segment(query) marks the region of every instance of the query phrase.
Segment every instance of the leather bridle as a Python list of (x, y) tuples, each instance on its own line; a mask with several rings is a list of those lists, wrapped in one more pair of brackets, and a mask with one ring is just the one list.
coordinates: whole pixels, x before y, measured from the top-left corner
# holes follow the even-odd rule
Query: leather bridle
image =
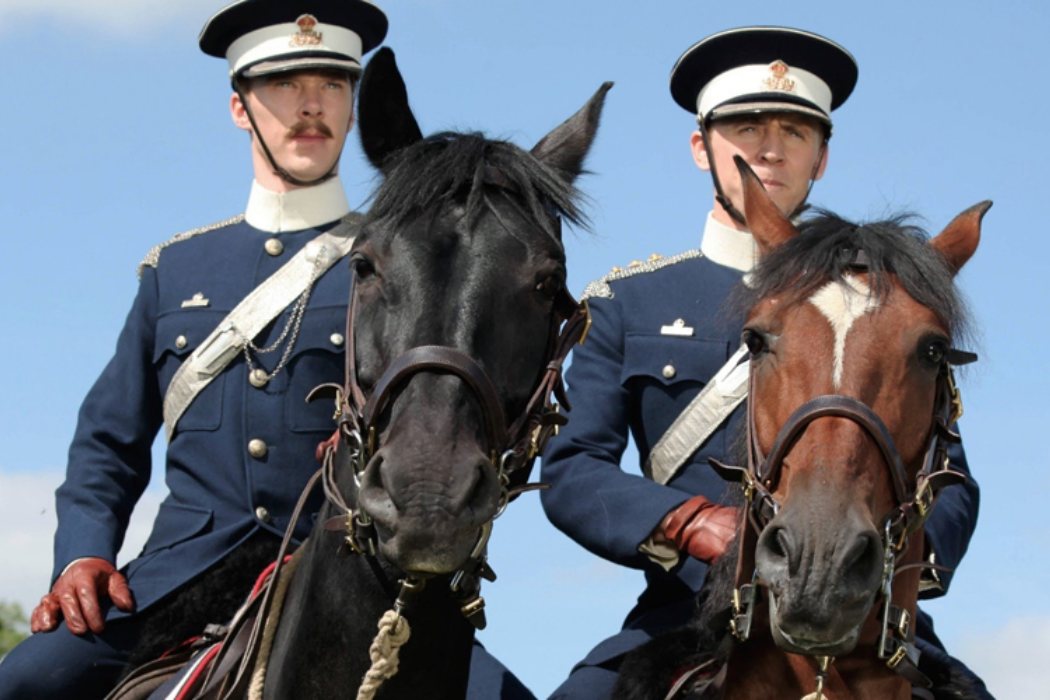
[[(308, 400), (335, 394), (338, 429), (333, 439), (323, 443), (322, 467), (309, 480), (295, 506), (276, 559), (270, 581), (276, 581), (282, 571), (296, 525), (318, 480), (322, 483), (325, 498), (340, 514), (323, 523), (324, 530), (341, 532), (352, 552), (375, 558), (377, 551), (376, 531), (369, 515), (350, 505), (337, 484), (336, 470), (350, 464), (354, 478), (352, 503), (356, 503), (361, 473), (376, 450), (376, 421), (393, 399), (393, 392), (415, 374), (426, 372), (448, 373), (463, 379), (481, 404), (492, 467), (497, 470), (501, 491), (500, 508), (483, 526), (468, 561), (451, 577), (450, 587), (466, 619), (479, 630), (485, 627), (484, 601), (480, 595), (480, 579), (495, 580), (495, 575), (486, 559), (487, 542), (495, 519), (516, 494), (540, 486), (526, 483), (534, 461), (558, 426), (566, 422), (551, 399), (552, 395), (568, 408), (560, 369), (573, 345), (584, 342), (591, 322), (587, 301), (577, 302), (565, 288), (557, 294), (552, 308), (544, 372), (524, 409), (511, 426), (507, 428), (502, 404), (491, 380), (477, 362), (458, 349), (442, 346), (421, 346), (408, 350), (389, 365), (367, 397), (357, 381), (353, 327), (356, 314), (355, 283), (352, 279), (346, 339), (347, 355), (345, 385), (326, 384), (313, 389)], [(237, 615), (226, 644), (209, 670), (202, 694), (228, 683), (219, 696), (225, 699), (244, 693), (261, 642), (263, 626), (272, 610), (275, 586), (268, 584), (252, 608), (254, 615)], [(423, 588), (426, 580), (408, 574), (400, 583), (393, 609), (403, 614)]]
[[(844, 418), (858, 425), (876, 445), (890, 474), (894, 490), (895, 506), (882, 518), (884, 557), (880, 587), (882, 598), (882, 628), (877, 653), (887, 666), (904, 676), (915, 686), (929, 686), (929, 680), (917, 669), (918, 651), (913, 642), (914, 633), (908, 611), (892, 604), (892, 584), (899, 559), (905, 551), (909, 536), (922, 528), (940, 490), (949, 485), (965, 482), (967, 475), (949, 468), (948, 445), (960, 442), (960, 436), (950, 428), (962, 414), (962, 401), (953, 376), (952, 367), (976, 361), (976, 354), (953, 349), (948, 351), (939, 368), (931, 427), (921, 467), (912, 480), (883, 420), (868, 406), (856, 398), (839, 394), (819, 396), (799, 406), (779, 430), (769, 453), (765, 454), (758, 442), (755, 420), (755, 401), (748, 399), (747, 420), (748, 465), (744, 467), (726, 465), (712, 458), (708, 461), (723, 478), (742, 483), (745, 500), (746, 521), (751, 524), (740, 535), (740, 554), (733, 597), (733, 614), (730, 625), (733, 635), (741, 642), (748, 640), (757, 594), (757, 572), (752, 559), (744, 555), (753, 550), (758, 537), (781, 507), (774, 496), (785, 457), (810, 424), (824, 417)], [(752, 362), (750, 386), (753, 390), (755, 370)], [(925, 567), (938, 568), (932, 564), (919, 564)]]
[[(423, 373), (448, 374), (460, 378), (479, 403), (489, 464), (496, 473), (501, 491), (498, 509), (483, 526), (469, 559), (453, 574), (450, 587), (462, 600), (462, 613), (479, 629), (484, 627), (484, 603), (479, 594), (480, 579), (495, 580), (495, 575), (485, 557), (493, 522), (518, 493), (544, 486), (526, 483), (536, 457), (542, 452), (547, 441), (567, 419), (559, 411), (552, 398), (569, 409), (562, 378), (562, 366), (573, 345), (584, 342), (591, 322), (587, 301), (577, 302), (563, 285), (551, 306), (543, 373), (521, 413), (508, 425), (502, 401), (492, 380), (478, 362), (457, 348), (439, 345), (415, 346), (392, 360), (367, 394), (358, 381), (354, 328), (358, 305), (355, 274), (353, 278), (347, 319), (345, 384), (341, 387), (325, 385), (336, 392), (339, 445), (326, 456), (323, 481), (326, 498), (342, 513), (325, 524), (327, 530), (345, 530), (347, 543), (355, 553), (376, 556), (377, 535), (371, 518), (356, 503), (364, 470), (378, 450), (379, 419), (396, 399), (396, 394), (413, 376)], [(337, 466), (351, 466), (354, 479), (351, 498), (344, 498), (335, 481)], [(410, 576), (403, 581), (398, 601), (403, 608), (423, 584), (423, 580)]]
[[(341, 532), (352, 552), (375, 558), (377, 551), (376, 531), (370, 517), (356, 506), (361, 474), (377, 449), (377, 420), (395, 399), (394, 393), (414, 375), (423, 372), (452, 374), (465, 382), (480, 403), (491, 467), (497, 471), (501, 490), (500, 505), (490, 520), (481, 526), (479, 537), (467, 561), (451, 578), (450, 586), (466, 619), (479, 630), (485, 627), (484, 602), (480, 595), (480, 579), (495, 580), (495, 574), (487, 562), (487, 544), (493, 522), (516, 495), (544, 485), (526, 483), (534, 461), (558, 427), (566, 422), (551, 398), (570, 409), (562, 379), (562, 365), (574, 345), (585, 341), (592, 322), (587, 301), (577, 302), (563, 286), (555, 296), (551, 310), (544, 370), (523, 411), (508, 428), (502, 403), (490, 377), (476, 361), (457, 348), (430, 345), (411, 348), (389, 364), (368, 396), (358, 383), (354, 329), (357, 309), (356, 278), (353, 274), (346, 326), (346, 359), (344, 385), (325, 384), (315, 388), (306, 400), (334, 397), (338, 430), (317, 448), (323, 466), (311, 476), (300, 496), (284, 534), (268, 585), (232, 622), (227, 639), (209, 669), (198, 698), (217, 689), (222, 700), (245, 694), (267, 619), (272, 613), (276, 586), (271, 585), (281, 574), (300, 517), (319, 479), (326, 499), (340, 514), (322, 523), (325, 530)], [(425, 586), (425, 579), (407, 574), (401, 582), (393, 608), (400, 615)], [(336, 470), (349, 465), (353, 471), (352, 499), (346, 499), (337, 483)], [(486, 169), (485, 183), (513, 191), (506, 177), (491, 167)], [(560, 217), (550, 208), (552, 228), (559, 241)], [(488, 203), (502, 226), (508, 226)]]

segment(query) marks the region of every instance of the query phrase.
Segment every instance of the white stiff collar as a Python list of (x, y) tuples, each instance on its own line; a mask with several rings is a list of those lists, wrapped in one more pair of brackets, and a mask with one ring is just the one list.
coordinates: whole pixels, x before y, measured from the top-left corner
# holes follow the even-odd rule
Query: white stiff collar
[(272, 233), (301, 230), (316, 227), (339, 219), (351, 211), (340, 178), (334, 177), (319, 185), (296, 189), (281, 193), (268, 190), (253, 180), (251, 191), (245, 213), (245, 220), (255, 228)]
[(750, 271), (754, 265), (757, 257), (757, 251), (753, 236), (750, 232), (736, 230), (716, 220), (712, 213), (708, 214), (701, 242), (701, 250), (705, 257), (718, 264), (744, 272)]

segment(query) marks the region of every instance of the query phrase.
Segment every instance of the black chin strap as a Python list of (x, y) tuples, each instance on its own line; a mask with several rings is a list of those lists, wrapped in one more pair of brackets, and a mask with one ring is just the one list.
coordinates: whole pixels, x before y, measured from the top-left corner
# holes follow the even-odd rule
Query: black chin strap
[(284, 181), (295, 186), (305, 187), (317, 185), (327, 181), (335, 176), (340, 157), (338, 153), (329, 170), (319, 177), (311, 180), (304, 180), (294, 176), (278, 164), (261, 134), (258, 128), (245, 95), (234, 82), (233, 89), (241, 101), (254, 133), (274, 173)]
[[(708, 155), (708, 163), (715, 190), (715, 199), (732, 219), (746, 227), (747, 223), (744, 216), (725, 195), (717, 172), (714, 155), (711, 147), (705, 120), (698, 118), (698, 130), (701, 136), (705, 151)], [(814, 184), (826, 146), (826, 138), (821, 147), (821, 151), (810, 176), (806, 193), (802, 200), (788, 216), (792, 221), (796, 218), (808, 207), (807, 200)]]
[(698, 119), (698, 129), (702, 139), (708, 162), (715, 190), (715, 199), (722, 207), (731, 218), (746, 227), (746, 221), (744, 216), (732, 203), (725, 195), (717, 172), (715, 158), (711, 146), (707, 128), (704, 119)]
[(821, 145), (817, 160), (815, 162), (809, 178), (809, 183), (805, 195), (801, 201), (788, 217), (792, 221), (799, 217), (808, 207), (808, 199), (817, 177), (826, 150), (827, 142), (826, 137)]

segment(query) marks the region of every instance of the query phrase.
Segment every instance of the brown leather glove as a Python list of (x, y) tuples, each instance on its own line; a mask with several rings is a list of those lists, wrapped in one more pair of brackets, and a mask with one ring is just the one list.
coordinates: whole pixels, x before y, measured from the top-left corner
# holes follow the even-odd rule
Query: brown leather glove
[(722, 555), (734, 537), (739, 523), (739, 510), (735, 507), (719, 505), (711, 502), (702, 495), (696, 495), (670, 512), (661, 522), (656, 530), (680, 551), (708, 563)]
[(49, 593), (43, 597), (31, 614), (31, 629), (33, 633), (50, 631), (56, 628), (63, 616), (69, 629), (75, 634), (84, 634), (89, 630), (97, 634), (104, 630), (104, 618), (99, 601), (102, 596), (108, 597), (122, 611), (129, 612), (134, 609), (134, 600), (125, 578), (110, 562), (100, 558), (84, 558), (73, 563), (59, 576)]

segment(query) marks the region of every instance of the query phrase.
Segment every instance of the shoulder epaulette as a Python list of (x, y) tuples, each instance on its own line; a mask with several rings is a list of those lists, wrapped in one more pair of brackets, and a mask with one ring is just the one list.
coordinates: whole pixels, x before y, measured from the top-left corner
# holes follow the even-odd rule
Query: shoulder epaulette
[(151, 248), (137, 267), (137, 276), (141, 278), (143, 270), (146, 266), (156, 268), (162, 251), (169, 246), (179, 242), (187, 240), (201, 234), (216, 230), (234, 224), (238, 223), (244, 219), (244, 215), (240, 214), (222, 221), (176, 234), (168, 240)]
[(646, 261), (633, 261), (626, 267), (615, 267), (608, 273), (602, 277), (588, 284), (583, 293), (582, 299), (597, 298), (613, 298), (614, 295), (609, 283), (615, 281), (650, 272), (690, 259), (701, 257), (703, 253), (698, 249), (693, 249), (672, 256), (666, 257), (656, 254), (651, 255)]

